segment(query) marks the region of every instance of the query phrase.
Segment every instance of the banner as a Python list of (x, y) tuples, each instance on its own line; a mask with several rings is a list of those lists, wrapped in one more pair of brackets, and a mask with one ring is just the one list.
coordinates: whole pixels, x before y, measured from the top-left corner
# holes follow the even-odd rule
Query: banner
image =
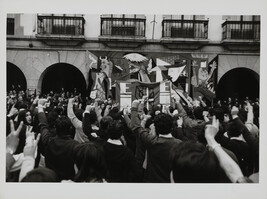
[(165, 81), (154, 83), (144, 83), (137, 80), (129, 80), (127, 81), (117, 81), (116, 84), (116, 101), (120, 103), (120, 107), (131, 106), (132, 101), (138, 99), (142, 99), (144, 95), (145, 96), (147, 97), (149, 102), (149, 106), (151, 107), (155, 104), (170, 104), (171, 90), (171, 84), (169, 81)]
[(215, 99), (215, 85), (217, 73), (217, 68), (218, 56), (215, 57), (215, 58), (208, 63), (207, 59), (196, 59), (192, 61), (191, 71), (192, 77), (191, 75), (192, 94), (193, 98), (196, 98), (201, 95), (202, 96), (206, 97), (210, 102), (214, 97)]

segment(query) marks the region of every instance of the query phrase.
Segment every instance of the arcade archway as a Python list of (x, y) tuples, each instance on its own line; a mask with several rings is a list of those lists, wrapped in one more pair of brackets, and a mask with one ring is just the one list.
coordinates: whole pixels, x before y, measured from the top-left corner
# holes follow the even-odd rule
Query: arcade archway
[(254, 99), (259, 97), (260, 84), (259, 80), (259, 76), (257, 73), (250, 69), (246, 68), (236, 68), (229, 71), (223, 75), (218, 84), (216, 91), (216, 95), (218, 99), (222, 99), (230, 97), (235, 98), (244, 99), (245, 97), (249, 97), (250, 99)]
[(27, 84), (25, 76), (21, 70), (15, 65), (9, 62), (7, 62), (6, 69), (7, 76), (6, 82), (7, 80), (7, 91), (14, 89), (19, 90), (26, 90), (27, 88)]
[(58, 92), (60, 92), (63, 87), (65, 91), (69, 91), (71, 92), (76, 88), (78, 92), (82, 93), (84, 95), (86, 92), (86, 82), (84, 77), (80, 70), (74, 66), (66, 63), (59, 63), (52, 65), (45, 70), (41, 76), (40, 80), (41, 84), (41, 92), (43, 93), (47, 93), (51, 91)]

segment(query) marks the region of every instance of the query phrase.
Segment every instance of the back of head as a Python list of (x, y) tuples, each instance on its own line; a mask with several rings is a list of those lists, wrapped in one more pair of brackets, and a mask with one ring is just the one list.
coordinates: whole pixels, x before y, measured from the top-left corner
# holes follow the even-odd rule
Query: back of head
[(22, 182), (59, 182), (59, 179), (57, 175), (53, 170), (44, 167), (40, 167), (38, 168), (31, 170), (33, 171), (28, 172), (26, 176), (22, 179)]
[(97, 122), (97, 115), (95, 111), (93, 110), (91, 110), (89, 116), (91, 125), (92, 124), (93, 124)]
[(241, 134), (244, 127), (239, 125), (233, 121), (229, 122), (226, 126), (226, 129), (228, 133), (228, 136), (231, 137), (239, 137)]
[(58, 117), (58, 113), (55, 111), (53, 110), (47, 114), (47, 121), (50, 128), (56, 127), (55, 126), (55, 122)]
[(118, 139), (122, 136), (124, 128), (124, 123), (123, 125), (122, 121), (118, 120), (113, 120), (115, 121), (111, 121), (107, 131), (108, 135), (109, 138), (112, 139)]
[(100, 122), (100, 129), (104, 131), (106, 131), (108, 128), (110, 124), (113, 120), (112, 117), (108, 116), (104, 116), (104, 118), (103, 116)]
[(159, 114), (155, 116), (154, 121), (155, 129), (157, 134), (161, 134), (165, 135), (171, 133), (172, 127), (172, 117), (170, 115), (163, 113), (159, 113)]
[(121, 116), (121, 115), (118, 108), (116, 107), (115, 107), (111, 109), (109, 113), (109, 116), (113, 118), (115, 120), (119, 120)]
[(72, 124), (69, 118), (63, 115), (63, 116), (57, 118), (56, 121), (55, 125), (57, 134), (59, 136), (71, 135), (71, 130)]
[(220, 168), (218, 160), (215, 154), (207, 149), (204, 145), (196, 142), (182, 142), (174, 148), (171, 152), (171, 163), (173, 178), (174, 182), (179, 183), (213, 183), (219, 181), (219, 176)]
[(83, 143), (79, 145), (77, 149), (75, 154), (74, 161), (78, 169), (78, 173), (76, 175), (74, 179), (77, 182), (101, 181), (106, 175), (106, 165), (104, 155), (104, 151), (102, 147), (102, 146), (97, 143), (93, 142), (88, 142), (90, 143)]

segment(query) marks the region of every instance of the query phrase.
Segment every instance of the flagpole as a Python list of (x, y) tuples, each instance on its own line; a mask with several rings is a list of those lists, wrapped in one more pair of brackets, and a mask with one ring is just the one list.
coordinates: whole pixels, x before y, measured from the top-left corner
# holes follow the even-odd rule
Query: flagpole
[(147, 92), (146, 90), (147, 94), (147, 105), (146, 103), (147, 107), (147, 110), (149, 110), (149, 90), (147, 86)]

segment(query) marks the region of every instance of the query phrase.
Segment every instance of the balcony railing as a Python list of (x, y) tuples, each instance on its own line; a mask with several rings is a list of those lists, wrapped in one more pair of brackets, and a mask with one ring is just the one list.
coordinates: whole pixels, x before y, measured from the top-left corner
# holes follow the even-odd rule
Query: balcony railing
[(84, 34), (84, 25), (85, 21), (83, 17), (78, 17), (60, 16), (38, 16), (38, 29), (37, 31), (39, 35), (60, 35), (79, 36), (83, 36)]
[(165, 38), (188, 38), (203, 39), (207, 39), (208, 37), (208, 20), (178, 20), (166, 19), (162, 21), (162, 37)]
[(145, 37), (145, 33), (146, 19), (132, 18), (101, 18), (101, 36), (128, 36), (141, 37)]
[(225, 21), (222, 25), (223, 32), (222, 33), (222, 39), (240, 39), (259, 40), (260, 38), (260, 21)]

